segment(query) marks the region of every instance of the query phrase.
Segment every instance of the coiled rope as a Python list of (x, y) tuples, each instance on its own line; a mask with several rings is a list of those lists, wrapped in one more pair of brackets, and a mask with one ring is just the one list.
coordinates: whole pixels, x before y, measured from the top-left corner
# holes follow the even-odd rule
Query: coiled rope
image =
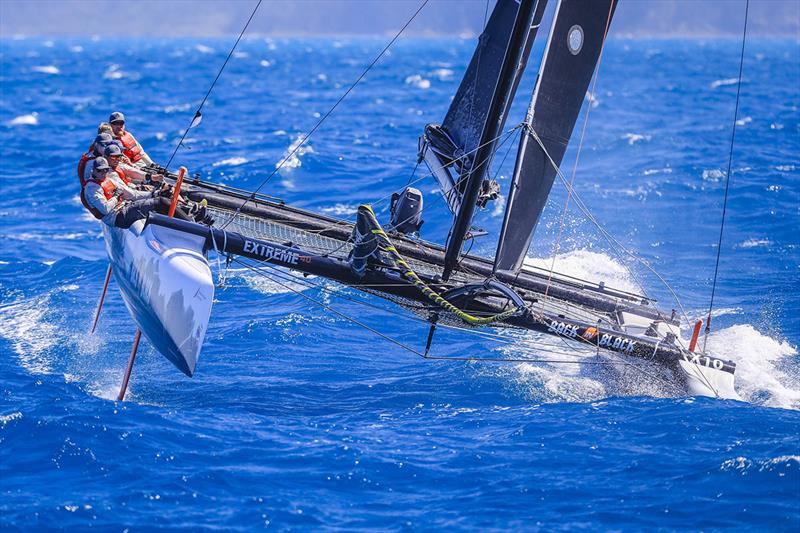
[(487, 325), (505, 320), (520, 313), (524, 309), (517, 306), (497, 314), (485, 317), (476, 317), (458, 308), (429, 286), (415, 273), (411, 267), (399, 253), (379, 223), (370, 205), (362, 204), (359, 208), (359, 212), (365, 216), (372, 227), (371, 232), (377, 240), (378, 248), (382, 251), (387, 253), (394, 267), (425, 296), (444, 310), (453, 314), (469, 325)]

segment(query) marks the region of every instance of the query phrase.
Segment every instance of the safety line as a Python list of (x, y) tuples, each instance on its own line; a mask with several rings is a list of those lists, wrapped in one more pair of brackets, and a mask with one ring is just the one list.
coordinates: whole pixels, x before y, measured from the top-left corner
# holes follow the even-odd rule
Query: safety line
[(427, 4), (430, 0), (423, 0), (422, 4), (405, 24), (351, 85), (339, 98), (336, 102), (317, 122), (308, 133), (303, 136), (301, 140), (279, 163), (276, 167), (238, 208), (234, 215), (233, 219), (240, 213), (242, 208), (250, 201), (254, 199), (256, 195), (300, 148), (304, 145), (311, 136), (333, 112), (339, 105), (350, 93), (397, 40)]
[(201, 111), (216, 84), (224, 70), (245, 32), (260, 6), (263, 0), (258, 0), (258, 2), (253, 10), (230, 51), (203, 99), (197, 109), (189, 125), (184, 132), (179, 142), (176, 146), (168, 161), (164, 167), (165, 171), (168, 171), (169, 166), (182, 144), (195, 121), (202, 116)]
[(745, 12), (740, 59), (739, 72), (737, 86), (736, 99), (730, 143), (730, 148), (727, 168), (725, 186), (722, 215), (719, 234), (710, 302), (704, 335), (703, 350), (705, 354), (707, 341), (711, 330), (711, 321), (717, 283), (726, 215), (733, 154), (737, 121), (738, 116), (743, 68), (743, 62), (746, 40), (749, 4), (749, 0), (746, 0)]

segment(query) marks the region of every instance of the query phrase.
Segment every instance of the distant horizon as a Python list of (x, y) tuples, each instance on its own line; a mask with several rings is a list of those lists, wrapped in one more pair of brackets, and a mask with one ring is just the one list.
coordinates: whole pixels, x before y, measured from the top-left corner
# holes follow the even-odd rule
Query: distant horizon
[[(205, 38), (238, 36), (256, 4), (256, 0), (206, 0), (199, 2), (184, 0), (142, 0), (120, 4), (114, 0), (3, 0), (0, 4), (0, 38), (5, 39), (17, 36), (54, 38), (88, 36), (110, 37), (124, 33), (126, 37), (155, 37), (164, 36)], [(248, 30), (247, 36), (280, 37), (335, 37), (380, 36), (396, 33), (421, 4), (422, 0), (383, 0), (379, 2), (308, 0), (294, 2), (263, 2)], [(611, 28), (611, 35), (630, 37), (686, 37), (711, 38), (741, 36), (746, 0), (620, 0)], [(491, 11), (494, 0), (431, 0), (406, 30), (404, 34), (415, 37), (476, 37), (483, 27), (485, 14)], [(775, 36), (800, 38), (800, 0), (751, 0), (748, 21), (748, 35), (762, 37)], [(543, 24), (548, 24), (556, 1), (550, 0)]]

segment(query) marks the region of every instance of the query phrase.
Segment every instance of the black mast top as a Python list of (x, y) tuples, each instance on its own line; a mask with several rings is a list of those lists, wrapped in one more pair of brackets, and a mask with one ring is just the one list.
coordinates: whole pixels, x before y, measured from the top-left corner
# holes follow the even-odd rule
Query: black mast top
[(524, 65), (526, 44), (539, 0), (520, 0), (520, 4), (506, 49), (500, 73), (492, 95), (491, 104), (485, 119), (479, 144), (473, 159), (474, 163), (467, 176), (462, 200), (448, 238), (444, 263), (443, 280), (447, 280), (457, 264), (465, 237), (472, 220), (479, 191), (497, 142), (497, 137), (503, 124), (513, 91), (516, 87), (517, 70)]

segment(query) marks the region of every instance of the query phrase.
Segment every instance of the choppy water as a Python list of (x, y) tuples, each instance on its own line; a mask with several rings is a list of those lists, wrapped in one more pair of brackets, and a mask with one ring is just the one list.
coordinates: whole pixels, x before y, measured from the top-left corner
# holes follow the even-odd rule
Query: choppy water
[[(134, 330), (115, 290), (107, 302), (97, 336), (85, 336), (106, 268), (99, 226), (81, 210), (73, 168), (100, 121), (117, 108), (127, 114), (129, 127), (156, 160), (165, 161), (226, 54), (229, 40), (118, 41), (2, 40), (0, 126), (0, 527), (30, 529), (272, 528), (283, 529), (357, 528), (696, 529), (746, 528), (792, 530), (800, 526), (800, 374), (798, 370), (800, 258), (800, 45), (792, 41), (753, 41), (748, 44), (735, 161), (711, 349), (738, 362), (738, 390), (748, 403), (679, 398), (634, 372), (540, 365), (487, 365), (423, 361), (282, 288), (238, 269), (218, 297), (196, 377), (188, 380), (145, 344), (140, 352), (127, 403), (113, 402)], [(708, 305), (739, 59), (736, 41), (659, 41), (612, 39), (605, 52), (575, 185), (600, 222), (670, 280), (691, 317), (701, 316)], [(352, 216), (358, 203), (385, 197), (408, 181), (414, 166), (417, 137), (426, 123), (441, 120), (471, 52), (472, 42), (453, 40), (402, 40), (266, 189), (292, 203), (344, 217)], [(245, 188), (257, 186), (298, 138), (316, 122), (382, 46), (383, 40), (253, 40), (244, 42), (207, 104), (202, 125), (192, 131), (177, 160), (209, 178)], [(555, 268), (628, 288), (642, 288), (673, 308), (668, 291), (643, 268), (612, 254), (594, 227), (571, 209)], [(304, 291), (419, 349), (427, 329), (381, 304), (372, 309), (313, 290)], [(538, 336), (517, 336), (501, 343), (443, 330), (433, 345), (440, 355), (537, 354)], [(565, 194), (557, 185), (531, 254), (550, 266)], [(431, 181), (422, 181), (427, 203), (424, 237), (442, 241), (450, 221)], [(537, 63), (534, 59), (508, 125), (522, 118)], [(503, 212), (489, 207), (478, 223), (496, 233)], [(513, 160), (513, 152), (496, 170), (504, 184)], [(492, 243), (485, 238), (475, 250), (491, 255)]]

